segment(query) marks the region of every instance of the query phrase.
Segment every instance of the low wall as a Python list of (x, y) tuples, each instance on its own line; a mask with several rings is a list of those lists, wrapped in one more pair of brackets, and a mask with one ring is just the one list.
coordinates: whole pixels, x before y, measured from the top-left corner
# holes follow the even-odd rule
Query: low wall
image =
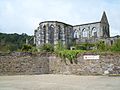
[(108, 72), (111, 74), (120, 74), (120, 55), (114, 55), (108, 54), (106, 55), (100, 55), (100, 59), (98, 60), (84, 60), (83, 57), (85, 55), (81, 55), (75, 60), (73, 60), (73, 64), (71, 64), (69, 60), (62, 60), (61, 58), (53, 56), (49, 57), (49, 73), (62, 74), (69, 74), (84, 75), (102, 75)]
[(100, 59), (98, 60), (84, 60), (83, 57), (84, 55), (80, 54), (76, 60), (73, 60), (73, 64), (71, 64), (69, 60), (65, 60), (60, 58), (53, 55), (45, 56), (46, 55), (41, 56), (39, 55), (35, 56), (31, 55), (21, 56), (0, 56), (0, 75), (13, 75), (20, 74), (18, 75), (25, 74), (68, 74), (85, 75), (101, 75), (105, 73), (103, 72), (109, 71), (110, 74), (120, 74), (120, 55), (114, 54), (100, 55)]
[(18, 75), (25, 74), (45, 74), (49, 73), (49, 66), (48, 68), (49, 64), (49, 61), (47, 57), (29, 56), (20, 57), (10, 56), (0, 56), (0, 75), (11, 75), (20, 74)]

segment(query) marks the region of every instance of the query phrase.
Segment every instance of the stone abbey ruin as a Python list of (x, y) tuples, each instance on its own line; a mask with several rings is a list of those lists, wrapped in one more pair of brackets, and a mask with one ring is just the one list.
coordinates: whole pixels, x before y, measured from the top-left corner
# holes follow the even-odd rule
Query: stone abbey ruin
[(50, 43), (50, 44), (54, 45), (58, 44), (58, 41), (61, 41), (62, 44), (68, 46), (66, 47), (71, 47), (73, 45), (73, 41), (80, 44), (81, 43), (94, 43), (98, 41), (102, 41), (107, 44), (112, 45), (118, 37), (117, 36), (113, 37), (110, 37), (110, 26), (105, 12), (104, 11), (101, 19), (101, 20), (97, 22), (88, 23), (79, 25), (75, 25), (75, 26), (61, 22), (57, 21), (48, 21), (40, 22), (39, 26), (38, 27), (34, 32), (34, 37), (35, 35), (34, 42), (37, 45), (35, 46), (40, 46), (46, 43)]

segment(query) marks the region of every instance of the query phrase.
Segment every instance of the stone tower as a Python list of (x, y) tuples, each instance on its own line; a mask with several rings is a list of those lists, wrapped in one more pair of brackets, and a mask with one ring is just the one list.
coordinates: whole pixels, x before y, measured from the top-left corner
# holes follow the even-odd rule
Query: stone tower
[(100, 26), (103, 32), (103, 37), (105, 38), (109, 38), (110, 37), (109, 24), (105, 11), (104, 10), (100, 23), (101, 21), (101, 25)]

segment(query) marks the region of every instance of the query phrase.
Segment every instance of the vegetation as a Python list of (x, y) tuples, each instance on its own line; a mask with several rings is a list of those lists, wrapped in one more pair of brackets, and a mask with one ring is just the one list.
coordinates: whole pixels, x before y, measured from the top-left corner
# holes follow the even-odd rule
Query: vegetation
[(45, 52), (53, 52), (54, 50), (54, 46), (50, 44), (44, 44), (38, 48), (40, 49), (38, 50)]
[(66, 50), (67, 49), (66, 46), (61, 43), (61, 41), (58, 41), (58, 44), (56, 44), (55, 49), (54, 51), (57, 52), (62, 50)]
[(86, 52), (82, 50), (61, 50), (63, 51), (59, 51), (58, 54), (60, 57), (66, 60), (66, 59), (70, 60), (71, 64), (72, 63), (74, 62), (72, 61), (76, 59), (78, 54), (81, 53)]
[(111, 51), (115, 51), (119, 52), (120, 50), (120, 39), (119, 39), (112, 45), (111, 50)]
[(77, 50), (89, 50), (93, 47), (95, 47), (95, 44), (91, 43), (83, 43), (81, 44), (76, 44), (75, 46)]
[(107, 51), (108, 50), (107, 45), (105, 45), (104, 41), (98, 41), (96, 44), (96, 46), (97, 50), (102, 51)]
[[(29, 40), (34, 38), (32, 37), (34, 36), (28, 36), (28, 35), (24, 33), (20, 35), (16, 33), (12, 34), (10, 34), (0, 33), (0, 51), (3, 52), (8, 52), (15, 51), (22, 48), (22, 47), (26, 42), (26, 38)], [(30, 44), (31, 43), (32, 45), (33, 41), (34, 40), (31, 40)]]
[(30, 51), (31, 51), (32, 47), (33, 46), (27, 45), (23, 45), (22, 50), (23, 51), (27, 52)]
[[(26, 34), (21, 34), (21, 35), (14, 33), (15, 34), (10, 34), (0, 33), (0, 52), (6, 52), (17, 51), (17, 50), (25, 52), (39, 52), (37, 51), (44, 52), (50, 52), (54, 53), (53, 52), (65, 60), (67, 60), (68, 59), (72, 64), (74, 59), (75, 61), (76, 59), (78, 54), (80, 53), (89, 52), (87, 51), (92, 52), (102, 52), (100, 53), (107, 52), (120, 52), (120, 39), (117, 40), (112, 46), (108, 45), (107, 45), (102, 41), (98, 41), (97, 43), (89, 44), (91, 43), (86, 43), (78, 44), (74, 43), (75, 50), (68, 50), (61, 42), (60, 40), (57, 45), (54, 47), (53, 45), (49, 44), (44, 44), (37, 49), (36, 48), (33, 44), (33, 41), (34, 40), (31, 40), (32, 42), (29, 42), (32, 44), (30, 45), (25, 45), (26, 41), (26, 37), (29, 41), (31, 38), (33, 39), (33, 37), (34, 36), (29, 36)], [(93, 49), (95, 50), (92, 50)]]

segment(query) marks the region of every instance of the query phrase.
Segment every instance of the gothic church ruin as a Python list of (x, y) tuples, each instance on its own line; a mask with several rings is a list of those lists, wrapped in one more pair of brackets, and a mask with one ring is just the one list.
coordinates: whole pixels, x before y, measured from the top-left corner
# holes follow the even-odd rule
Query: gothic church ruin
[(48, 43), (52, 44), (54, 47), (57, 43), (58, 45), (58, 41), (61, 41), (62, 44), (67, 46), (68, 47), (72, 46), (73, 45), (73, 41), (75, 41), (77, 43), (83, 43), (87, 42), (89, 43), (93, 43), (97, 41), (102, 40), (106, 42), (104, 43), (110, 43), (111, 45), (114, 40), (110, 36), (109, 23), (107, 19), (106, 13), (104, 11), (101, 19), (99, 22), (85, 23), (87, 24), (75, 25), (75, 26), (61, 22), (57, 21), (45, 21), (40, 23), (38, 28), (34, 31), (34, 35), (35, 37), (34, 41), (36, 45), (37, 46), (44, 45), (42, 44)]

